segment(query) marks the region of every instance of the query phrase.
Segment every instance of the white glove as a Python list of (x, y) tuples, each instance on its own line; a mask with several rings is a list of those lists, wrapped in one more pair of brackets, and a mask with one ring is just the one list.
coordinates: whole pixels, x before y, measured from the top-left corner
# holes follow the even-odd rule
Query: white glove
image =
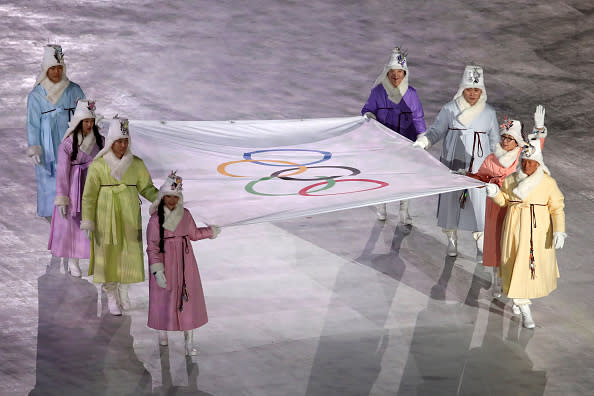
[(462, 169), (459, 169), (455, 171), (452, 170), (451, 172), (454, 174), (462, 175), (466, 175), (467, 171), (466, 170), (461, 168)]
[(219, 226), (215, 225), (209, 225), (209, 226), (211, 229), (213, 234), (211, 238), (209, 239), (214, 239), (220, 234), (221, 230), (221, 229)]
[(42, 166), (41, 165), (41, 161), (40, 156), (39, 154), (35, 154), (31, 156), (30, 157), (30, 158), (34, 165)]
[(494, 197), (498, 194), (499, 190), (499, 189), (498, 185), (491, 183), (487, 184), (485, 186), (486, 193), (488, 197)]
[(543, 129), (544, 127), (545, 113), (545, 109), (542, 105), (538, 105), (536, 108), (534, 115), (534, 122), (535, 128), (539, 129)]
[(92, 241), (92, 231), (87, 229), (85, 229), (83, 230), (86, 236), (89, 241)]
[(415, 148), (425, 149), (426, 150), (429, 146), (429, 139), (424, 136), (418, 136), (415, 142), (412, 143), (412, 147)]
[(564, 245), (564, 242), (567, 236), (567, 234), (563, 232), (554, 232), (553, 238), (553, 242), (555, 249), (562, 249)]
[(375, 114), (371, 112), (366, 112), (363, 116), (366, 121), (369, 121), (371, 119), (377, 120), (377, 118)]
[(164, 271), (160, 270), (154, 274), (157, 283), (160, 288), (166, 289), (167, 285), (166, 280), (166, 278), (164, 274)]
[(67, 215), (67, 205), (57, 205), (59, 212), (62, 217), (62, 218), (66, 219)]

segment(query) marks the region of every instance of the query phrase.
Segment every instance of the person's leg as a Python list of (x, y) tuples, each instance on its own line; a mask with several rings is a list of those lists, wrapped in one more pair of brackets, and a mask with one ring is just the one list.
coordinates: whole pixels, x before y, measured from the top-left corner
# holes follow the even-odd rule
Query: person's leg
[(412, 223), (412, 219), (409, 213), (409, 200), (401, 200), (400, 203), (400, 208), (399, 212), (400, 218), (400, 222), (405, 225), (411, 225)]
[(80, 278), (83, 275), (79, 266), (79, 259), (77, 258), (68, 258), (68, 269), (70, 273), (72, 276)]
[(530, 329), (534, 328), (535, 324), (531, 315), (530, 307), (531, 303), (529, 299), (518, 299), (514, 298), (513, 300), (514, 304), (518, 306), (522, 317), (522, 323), (523, 327)]
[(118, 284), (115, 282), (108, 282), (103, 284), (103, 289), (107, 295), (108, 303), (108, 308), (110, 313), (115, 316), (119, 316), (122, 314), (118, 304), (117, 291)]
[(130, 310), (131, 306), (131, 304), (128, 293), (128, 284), (124, 284), (120, 283), (118, 285), (118, 293), (120, 305), (123, 310)]
[(196, 348), (194, 347), (193, 342), (193, 330), (188, 330), (190, 331), (184, 331), (185, 351), (185, 355), (188, 356), (193, 356), (197, 355), (198, 352)]
[(447, 255), (451, 257), (453, 257), (457, 256), (457, 230), (455, 229), (442, 229), (442, 231), (446, 234), (447, 238), (448, 245), (447, 248)]
[(483, 256), (484, 236), (484, 232), (476, 231), (477, 232), (473, 232), (473, 238), (475, 239), (476, 243), (477, 252), (476, 253), (476, 259), (477, 263), (483, 263)]
[(377, 219), (381, 221), (385, 221), (387, 217), (387, 211), (386, 204), (384, 203), (376, 206), (377, 212)]
[(166, 330), (159, 330), (159, 344), (162, 346), (167, 346), (168, 344), (168, 334)]

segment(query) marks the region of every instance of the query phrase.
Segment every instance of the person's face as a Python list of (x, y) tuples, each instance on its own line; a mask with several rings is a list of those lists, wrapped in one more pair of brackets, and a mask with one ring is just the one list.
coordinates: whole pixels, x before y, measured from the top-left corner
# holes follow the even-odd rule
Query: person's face
[(510, 135), (505, 134), (501, 136), (501, 145), (504, 150), (509, 151), (515, 149), (518, 145), (514, 138)]
[(83, 119), (82, 122), (82, 131), (83, 135), (87, 135), (93, 131), (94, 122), (94, 118), (90, 118), (88, 119)]
[(390, 82), (394, 87), (398, 87), (398, 86), (403, 80), (406, 74), (407, 73), (403, 70), (399, 69), (392, 69), (388, 71), (387, 76)]
[(115, 141), (112, 146), (112, 150), (117, 157), (121, 159), (126, 152), (129, 143), (127, 138), (123, 138)]
[(538, 168), (539, 164), (537, 161), (529, 159), (523, 158), (522, 161), (522, 169), (525, 174), (529, 176), (533, 174), (536, 170)]
[(177, 196), (169, 195), (165, 195), (163, 198), (165, 205), (169, 210), (174, 210), (179, 200), (179, 197)]
[(49, 68), (48, 69), (46, 74), (50, 81), (54, 83), (57, 83), (62, 80), (63, 66), (59, 65), (57, 66), (53, 66)]
[(472, 106), (474, 106), (478, 101), (483, 91), (479, 88), (467, 88), (463, 90), (463, 96), (466, 101)]

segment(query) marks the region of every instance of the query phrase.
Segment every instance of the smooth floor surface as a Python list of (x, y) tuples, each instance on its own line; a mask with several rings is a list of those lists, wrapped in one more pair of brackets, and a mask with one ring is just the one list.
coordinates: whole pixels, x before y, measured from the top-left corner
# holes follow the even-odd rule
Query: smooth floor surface
[[(594, 224), (594, 164), (592, 54), (594, 8), (590, 1), (452, 1), (400, 2), (392, 1), (234, 2), (3, 1), (0, 5), (0, 62), (4, 75), (0, 82), (0, 201), (0, 395), (330, 395), (594, 395), (594, 271), (592, 263)], [(105, 295), (88, 277), (74, 278), (64, 272), (64, 262), (47, 252), (48, 222), (35, 216), (35, 182), (33, 168), (25, 155), (25, 102), (39, 69), (40, 47), (49, 40), (63, 44), (70, 77), (97, 101), (98, 110), (109, 116), (116, 112), (134, 119), (200, 120), (306, 118), (357, 115), (393, 46), (400, 45), (409, 50), (410, 82), (419, 92), (428, 126), (456, 91), (464, 65), (474, 61), (485, 67), (488, 96), (499, 115), (522, 119), (530, 128), (535, 105), (544, 104), (549, 135), (543, 155), (565, 196), (568, 240), (558, 255), (561, 277), (552, 295), (532, 301), (535, 330), (523, 329), (508, 300), (490, 300), (490, 273), (474, 262), (475, 244), (469, 232), (460, 232), (460, 255), (446, 258), (445, 235), (435, 225), (436, 196), (411, 201), (412, 228), (398, 224), (398, 203), (390, 203), (388, 221), (377, 222), (374, 208), (361, 208), (278, 222), (226, 228), (217, 239), (195, 242), (194, 247), (206, 294), (210, 322), (194, 334), (199, 356), (185, 358), (182, 333), (169, 333), (169, 347), (159, 347), (156, 332), (147, 327), (148, 283), (131, 285), (132, 310), (117, 318), (107, 312)], [(438, 156), (439, 144), (430, 151)], [(85, 272), (89, 261), (80, 262)]]

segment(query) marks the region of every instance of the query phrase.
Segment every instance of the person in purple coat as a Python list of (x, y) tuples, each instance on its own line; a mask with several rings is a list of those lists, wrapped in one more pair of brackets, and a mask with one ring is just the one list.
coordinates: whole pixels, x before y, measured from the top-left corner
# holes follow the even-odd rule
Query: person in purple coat
[[(414, 142), (418, 136), (426, 131), (423, 108), (415, 89), (408, 84), (409, 76), (406, 54), (399, 47), (395, 47), (388, 62), (384, 67), (382, 72), (375, 81), (374, 86), (366, 103), (360, 113), (367, 119), (372, 118), (401, 135)], [(412, 220), (408, 212), (408, 200), (402, 200), (400, 204), (400, 221), (404, 224), (412, 224)], [(379, 220), (385, 220), (387, 215), (386, 204), (377, 205), (377, 215)]]
[(213, 225), (198, 228), (190, 212), (183, 207), (182, 178), (172, 172), (161, 187), (158, 196), (149, 209), (151, 216), (147, 229), (147, 250), (150, 272), (153, 276), (149, 276), (149, 302), (148, 327), (159, 330), (159, 345), (168, 345), (167, 331), (184, 331), (185, 347), (185, 355), (196, 355), (197, 351), (193, 345), (193, 329), (200, 327), (208, 322), (204, 294), (196, 261), (190, 242), (207, 238), (214, 239), (220, 233), (220, 227)]
[(97, 124), (101, 117), (95, 114), (95, 102), (88, 100), (78, 100), (74, 114), (65, 133), (64, 137), (58, 149), (58, 157), (56, 177), (56, 193), (49, 237), (48, 248), (54, 256), (68, 258), (68, 268), (71, 275), (77, 277), (81, 277), (81, 271), (79, 265), (79, 259), (83, 258), (87, 259), (90, 255), (90, 245), (85, 233), (80, 229), (81, 217), (81, 201), (88, 168), (95, 156), (104, 147), (104, 139), (99, 133)]

